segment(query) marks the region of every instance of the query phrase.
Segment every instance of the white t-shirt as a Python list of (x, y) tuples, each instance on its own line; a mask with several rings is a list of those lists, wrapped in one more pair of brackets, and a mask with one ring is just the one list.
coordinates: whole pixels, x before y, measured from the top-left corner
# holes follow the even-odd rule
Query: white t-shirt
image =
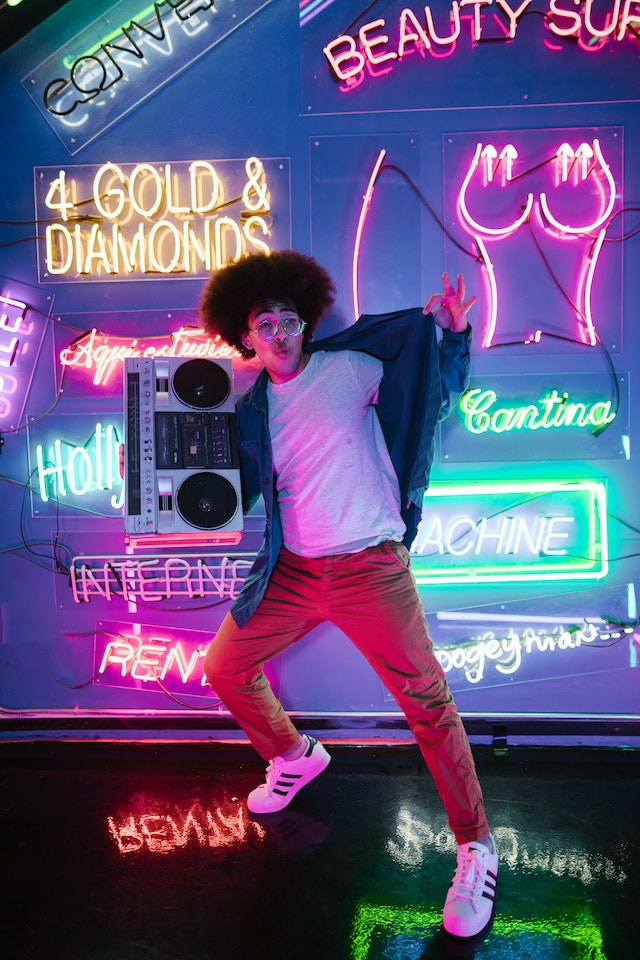
[(388, 539), (401, 541), (406, 529), (400, 514), (399, 487), (374, 406), (383, 370), (382, 361), (361, 352), (353, 351), (313, 352), (306, 367), (294, 378), (282, 384), (267, 384), (271, 441), (285, 548), (299, 555), (313, 557), (358, 551)]

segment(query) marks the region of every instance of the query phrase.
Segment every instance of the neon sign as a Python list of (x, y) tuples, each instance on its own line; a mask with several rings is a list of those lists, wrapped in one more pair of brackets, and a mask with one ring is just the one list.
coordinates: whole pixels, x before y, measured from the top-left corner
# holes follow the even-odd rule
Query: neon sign
[(218, 806), (212, 809), (203, 808), (197, 800), (187, 810), (173, 809), (169, 813), (160, 802), (149, 805), (154, 812), (123, 814), (108, 817), (107, 822), (109, 833), (121, 855), (131, 855), (143, 850), (164, 855), (172, 853), (189, 845), (211, 848), (234, 846), (258, 838), (262, 840), (267, 834), (266, 828), (251, 819), (248, 815), (244, 804)]
[(121, 338), (104, 335), (94, 328), (71, 345), (60, 351), (59, 360), (63, 366), (89, 371), (93, 376), (93, 383), (97, 386), (105, 385), (114, 376), (122, 377), (122, 364), (125, 358), (143, 357), (148, 358), (173, 357), (221, 359), (239, 358), (240, 354), (217, 336), (210, 339), (202, 329), (181, 327), (166, 338), (148, 338), (143, 341), (137, 338)]
[[(42, 311), (35, 310), (22, 299), (7, 293), (0, 295), (0, 427), (4, 429), (17, 426), (20, 422), (44, 335), (46, 323), (46, 314)], [(13, 287), (22, 287), (15, 283)]]
[[(208, 699), (214, 709), (227, 713), (203, 672), (203, 661), (215, 631), (209, 632), (135, 624), (126, 624), (101, 620), (97, 626), (94, 639), (94, 682), (99, 685), (106, 685), (131, 690)], [(266, 673), (275, 689), (279, 689), (278, 666), (267, 664)]]
[(459, 409), (463, 415), (465, 428), (472, 434), (494, 433), (498, 434), (519, 430), (546, 430), (565, 427), (578, 427), (601, 428), (612, 422), (617, 414), (611, 412), (612, 401), (598, 401), (590, 403), (571, 401), (567, 392), (560, 394), (554, 389), (535, 403), (508, 407), (496, 407), (497, 395), (492, 389), (472, 388), (463, 395), (459, 403)]
[(124, 490), (119, 471), (118, 453), (121, 433), (115, 425), (97, 422), (88, 442), (79, 445), (57, 438), (50, 444), (37, 443), (35, 447), (35, 457), (37, 473), (37, 488), (42, 504), (52, 500), (57, 503), (95, 493), (116, 490), (108, 501), (115, 514), (121, 511), (124, 501)]
[[(288, 180), (288, 161), (264, 160), (251, 156), (243, 161), (227, 160), (218, 161), (198, 160), (159, 164), (146, 163), (126, 164), (105, 163), (98, 167), (75, 166), (71, 171), (55, 168), (36, 168), (35, 176), (38, 217), (50, 220), (52, 210), (59, 221), (47, 224), (44, 240), (38, 242), (41, 280), (98, 280), (135, 279), (171, 275), (190, 278), (204, 277), (246, 252), (269, 252), (272, 247), (289, 245)], [(271, 191), (275, 188), (281, 209), (277, 221), (272, 218)], [(238, 207), (235, 217), (229, 214), (232, 207)]]
[(87, 603), (93, 598), (110, 601), (115, 598), (129, 601), (158, 602), (169, 599), (182, 598), (192, 599), (210, 597), (233, 600), (238, 596), (246, 575), (256, 556), (252, 554), (243, 553), (232, 557), (220, 554), (201, 556), (178, 555), (146, 556), (143, 560), (130, 556), (79, 556), (72, 559), (69, 572), (73, 598), (76, 603)]
[[(457, 197), (457, 208), (462, 226), (473, 237), (486, 271), (489, 303), (489, 320), (483, 338), (483, 346), (490, 347), (494, 340), (498, 315), (498, 284), (489, 246), (514, 234), (535, 217), (536, 226), (551, 237), (570, 243), (581, 240), (581, 258), (578, 266), (575, 293), (571, 299), (578, 322), (579, 340), (593, 347), (597, 339), (591, 300), (595, 272), (606, 234), (606, 225), (616, 201), (616, 184), (597, 137), (591, 144), (583, 142), (574, 149), (566, 141), (559, 144), (545, 165), (552, 164), (554, 193), (564, 204), (564, 214), (553, 213), (547, 189), (540, 189), (537, 198), (532, 190), (519, 194), (518, 215), (514, 218), (503, 211), (504, 199), (500, 202), (496, 192), (504, 190), (508, 198), (511, 184), (537, 169), (535, 164), (526, 169), (515, 146), (509, 142), (499, 150), (494, 144), (478, 143)], [(494, 198), (494, 203), (484, 216), (472, 212), (469, 193), (473, 187), (476, 202), (483, 191)], [(581, 203), (589, 206), (586, 216), (581, 207)], [(538, 341), (542, 331), (536, 331), (535, 337)]]
[(604, 484), (591, 481), (559, 482), (433, 484), (425, 495), (423, 518), (411, 548), (414, 573), (419, 584), (448, 583), (474, 583), (601, 579), (608, 573), (608, 549), (606, 519), (606, 494)]
[[(47, 122), (73, 154), (156, 90), (160, 88), (206, 52), (222, 41), (266, 4), (269, 0), (245, 0), (240, 4), (202, 0), (163, 0), (150, 4), (142, 0), (119, 0), (69, 40), (74, 26), (72, 13), (65, 18), (62, 46), (27, 74), (22, 83)], [(51, 35), (45, 38), (51, 45)]]
[[(400, 13), (394, 36), (383, 17), (360, 26), (356, 38), (342, 33), (323, 46), (323, 53), (334, 77), (345, 84), (340, 88), (344, 93), (358, 86), (367, 70), (373, 77), (387, 71), (393, 63), (402, 63), (409, 54), (418, 53), (424, 60), (426, 51), (433, 55), (454, 51), (463, 35), (463, 27), (468, 26), (470, 42), (475, 45), (486, 39), (509, 42), (515, 39), (520, 21), (531, 6), (533, 0), (524, 0), (515, 9), (505, 0), (452, 0), (450, 12), (436, 25), (430, 4), (423, 8), (421, 17), (405, 6)], [(546, 28), (558, 38), (576, 38), (587, 44), (591, 41), (607, 38), (615, 43), (639, 39), (640, 13), (637, 0), (614, 0), (612, 12), (606, 14), (604, 29), (596, 25), (592, 13), (593, 0), (588, 0), (583, 10), (567, 9), (562, 3), (570, 4), (572, 0), (550, 0), (544, 21)], [(470, 16), (461, 12), (466, 8), (470, 9)]]
[[(455, 646), (437, 648), (435, 654), (446, 675), (455, 670), (461, 671), (469, 684), (476, 684), (486, 678), (486, 669), (490, 664), (502, 676), (513, 676), (523, 668), (523, 659), (535, 654), (553, 654), (568, 650), (576, 650), (585, 644), (592, 644), (602, 639), (603, 632), (611, 639), (611, 629), (604, 630), (593, 622), (584, 622), (580, 627), (561, 622), (551, 628), (547, 620), (544, 627), (529, 626), (519, 631), (510, 626), (502, 635), (494, 629), (487, 629), (476, 637), (470, 637), (469, 641)], [(619, 637), (633, 634), (633, 628), (625, 628), (617, 631)]]

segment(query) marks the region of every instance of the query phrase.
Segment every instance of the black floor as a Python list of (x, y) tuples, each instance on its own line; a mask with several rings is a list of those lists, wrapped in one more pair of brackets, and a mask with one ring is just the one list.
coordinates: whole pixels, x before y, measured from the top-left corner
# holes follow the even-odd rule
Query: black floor
[(334, 747), (331, 767), (271, 823), (255, 823), (246, 813), (243, 798), (262, 778), (263, 764), (248, 747), (211, 745), (2, 744), (3, 769), (0, 831), (3, 883), (0, 953), (7, 960), (407, 960), (439, 960), (457, 956), (498, 960), (634, 960), (640, 955), (640, 757), (637, 752), (601, 750), (513, 751), (504, 759), (476, 753), (490, 821), (501, 857), (498, 907), (492, 928), (477, 944), (456, 944), (441, 933), (441, 908), (455, 863), (455, 849), (433, 786), (414, 747)]

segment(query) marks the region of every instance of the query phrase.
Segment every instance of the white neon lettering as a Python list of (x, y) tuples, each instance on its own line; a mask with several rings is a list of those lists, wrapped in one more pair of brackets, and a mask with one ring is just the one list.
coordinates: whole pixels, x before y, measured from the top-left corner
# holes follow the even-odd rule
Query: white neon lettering
[(552, 654), (558, 651), (579, 649), (582, 645), (592, 643), (600, 638), (600, 631), (593, 623), (584, 622), (580, 628), (575, 627), (569, 628), (561, 625), (552, 627), (551, 631), (528, 627), (519, 632), (511, 626), (505, 636), (496, 635), (495, 630), (487, 630), (459, 646), (436, 648), (435, 654), (445, 673), (455, 670), (461, 670), (470, 684), (478, 684), (485, 678), (488, 666), (492, 664), (498, 673), (507, 676), (512, 676), (521, 670), (525, 659), (534, 654)]
[(568, 539), (568, 533), (562, 526), (576, 523), (574, 517), (562, 514), (551, 517), (539, 515), (533, 517), (505, 515), (492, 518), (483, 517), (477, 520), (470, 516), (462, 514), (445, 521), (436, 512), (423, 520), (412, 547), (412, 554), (425, 557), (437, 552), (441, 556), (461, 557), (470, 554), (479, 557), (501, 556), (530, 557), (559, 556), (567, 552), (559, 543)]
[(565, 541), (569, 539), (569, 532), (561, 530), (562, 525), (569, 525), (575, 523), (575, 517), (559, 516), (548, 518), (547, 527), (541, 547), (541, 553), (546, 556), (561, 555), (566, 555), (567, 550), (554, 544), (555, 540)]

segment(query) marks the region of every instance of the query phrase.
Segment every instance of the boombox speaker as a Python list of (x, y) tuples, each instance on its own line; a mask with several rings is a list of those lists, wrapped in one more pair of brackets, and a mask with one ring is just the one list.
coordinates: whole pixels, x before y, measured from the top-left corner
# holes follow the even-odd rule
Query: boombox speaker
[(124, 368), (125, 435), (125, 540), (134, 547), (209, 545), (214, 546), (238, 544), (242, 536), (243, 519), (234, 404), (232, 367), (231, 360), (164, 358), (126, 358)]

